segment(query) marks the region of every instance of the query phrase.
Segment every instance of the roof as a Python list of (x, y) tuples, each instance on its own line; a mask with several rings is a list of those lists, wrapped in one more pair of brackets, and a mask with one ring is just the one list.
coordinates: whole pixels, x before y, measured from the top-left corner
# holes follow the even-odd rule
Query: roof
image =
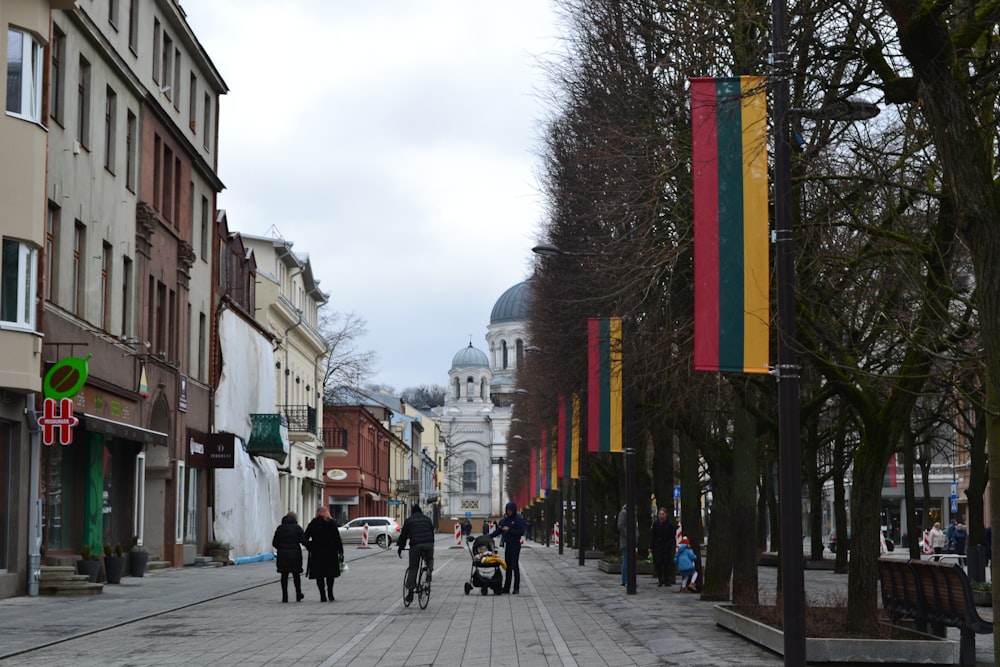
[(491, 313), (490, 324), (511, 321), (525, 321), (528, 317), (528, 312), (532, 296), (531, 292), (530, 279), (517, 284), (505, 291), (496, 302)]

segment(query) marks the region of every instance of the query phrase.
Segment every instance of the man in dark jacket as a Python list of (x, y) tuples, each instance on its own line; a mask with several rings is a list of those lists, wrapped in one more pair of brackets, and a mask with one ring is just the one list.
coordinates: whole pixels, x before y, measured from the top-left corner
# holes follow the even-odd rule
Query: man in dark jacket
[(409, 565), (407, 572), (406, 586), (408, 590), (406, 597), (408, 603), (412, 598), (419, 566), (419, 561), (422, 556), (427, 564), (428, 570), (427, 582), (430, 583), (434, 552), (435, 530), (432, 520), (424, 514), (418, 504), (413, 504), (411, 516), (406, 519), (401, 530), (398, 542), (398, 555), (402, 559), (402, 552), (409, 541), (410, 546)]
[[(504, 538), (505, 554), (504, 559), (507, 566), (505, 583), (503, 589), (504, 594), (518, 594), (520, 581), (519, 558), (521, 547), (521, 539), (525, 533), (525, 522), (522, 516), (517, 513), (517, 505), (513, 502), (508, 502), (505, 508), (505, 515), (489, 537), (495, 537), (501, 534)], [(510, 589), (513, 582), (513, 590)]]

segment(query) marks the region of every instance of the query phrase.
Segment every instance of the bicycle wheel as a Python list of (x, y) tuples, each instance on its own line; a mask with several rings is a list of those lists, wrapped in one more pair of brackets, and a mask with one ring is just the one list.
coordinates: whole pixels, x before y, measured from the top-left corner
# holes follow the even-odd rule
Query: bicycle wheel
[(408, 577), (410, 571), (408, 567), (404, 574), (403, 583), (403, 602), (405, 607), (409, 607), (412, 601), (412, 597), (408, 597), (409, 590), (406, 585)]
[(425, 609), (429, 602), (431, 590), (431, 586), (430, 582), (426, 580), (427, 569), (426, 565), (423, 565), (420, 570), (417, 584), (418, 598), (419, 605), (421, 609)]

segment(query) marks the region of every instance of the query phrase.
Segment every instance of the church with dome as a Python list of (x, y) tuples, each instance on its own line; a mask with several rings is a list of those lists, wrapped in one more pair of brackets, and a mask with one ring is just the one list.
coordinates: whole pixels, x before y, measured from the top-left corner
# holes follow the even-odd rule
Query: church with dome
[(454, 355), (449, 373), (445, 404), (437, 410), (445, 452), (442, 486), (442, 515), (459, 518), (469, 516), (474, 520), (502, 516), (507, 499), (505, 487), (507, 446), (517, 369), (522, 366), (527, 345), (527, 321), (531, 292), (530, 279), (512, 286), (500, 296), (492, 310), (486, 336), (486, 353), (470, 342)]

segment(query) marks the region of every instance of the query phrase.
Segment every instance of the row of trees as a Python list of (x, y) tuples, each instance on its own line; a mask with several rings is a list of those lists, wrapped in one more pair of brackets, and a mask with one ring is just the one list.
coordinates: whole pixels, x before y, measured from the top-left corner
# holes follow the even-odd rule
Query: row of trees
[[(676, 479), (682, 487), (682, 521), (692, 541), (700, 540), (699, 483), (704, 464), (714, 499), (704, 595), (711, 598), (757, 602), (756, 564), (760, 527), (778, 525), (774, 495), (777, 454), (776, 387), (771, 378), (693, 373), (692, 187), (688, 77), (764, 74), (789, 78), (793, 109), (815, 108), (859, 96), (881, 103), (882, 115), (867, 123), (793, 119), (798, 152), (793, 156), (797, 340), (800, 362), (802, 475), (810, 502), (814, 557), (822, 551), (819, 508), (823, 483), (832, 479), (838, 501), (849, 478), (852, 499), (848, 618), (862, 630), (877, 623), (878, 509), (883, 477), (892, 454), (900, 453), (908, 474), (908, 507), (914, 507), (913, 467), (926, 464), (940, 445), (971, 447), (974, 455), (968, 501), (973, 544), (981, 539), (983, 490), (999, 476), (993, 382), (1000, 371), (1000, 195), (996, 186), (999, 9), (993, 3), (853, 2), (806, 0), (791, 7), (788, 71), (769, 71), (770, 4), (756, 1), (562, 0), (567, 52), (552, 64), (552, 115), (546, 127), (542, 183), (549, 209), (539, 235), (564, 254), (536, 259), (529, 337), (545, 354), (531, 356), (517, 378), (526, 398), (515, 405), (515, 427), (529, 432), (556, 421), (556, 394), (585, 388), (586, 317), (623, 316), (625, 323), (624, 360), (633, 442), (637, 448), (638, 497), (668, 498)], [(608, 479), (608, 488), (595, 493), (616, 508), (625, 488), (617, 460), (592, 459), (593, 479)], [(509, 484), (527, 479), (527, 455), (512, 445)], [(990, 514), (1000, 518), (1000, 495)], [(908, 525), (911, 537), (925, 526)]]

